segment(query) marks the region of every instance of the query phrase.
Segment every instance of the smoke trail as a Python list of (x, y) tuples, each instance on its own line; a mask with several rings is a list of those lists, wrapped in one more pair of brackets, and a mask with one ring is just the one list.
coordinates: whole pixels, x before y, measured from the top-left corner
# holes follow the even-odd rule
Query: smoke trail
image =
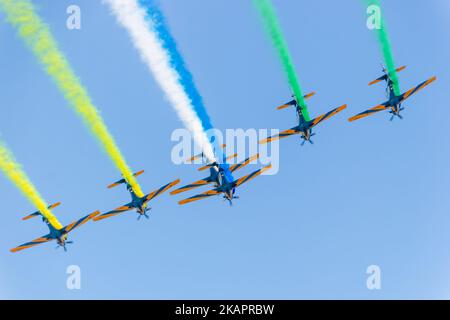
[(191, 73), (188, 69), (167, 24), (164, 15), (158, 6), (156, 0), (139, 0), (139, 4), (146, 12), (146, 18), (151, 26), (153, 31), (157, 34), (168, 56), (172, 68), (177, 72), (181, 86), (191, 101), (191, 106), (196, 113), (201, 122), (203, 129), (212, 145), (217, 159), (222, 162), (222, 167), (230, 181), (234, 180), (227, 164), (219, 142), (214, 135), (214, 128), (205, 106), (201, 95), (198, 90)]
[(195, 84), (192, 74), (188, 69), (184, 60), (178, 48), (175, 40), (171, 34), (165, 18), (163, 14), (157, 5), (155, 0), (139, 0), (139, 4), (146, 10), (148, 20), (150, 20), (154, 30), (157, 34), (167, 52), (170, 57), (170, 62), (172, 66), (177, 72), (179, 76), (179, 80), (184, 89), (184, 90), (191, 100), (192, 105), (200, 120), (205, 131), (213, 129), (213, 125), (207, 112), (202, 98)]
[(63, 227), (54, 215), (50, 211), (47, 207), (46, 203), (41, 196), (29, 179), (26, 174), (22, 169), (19, 163), (17, 163), (12, 154), (7, 148), (4, 143), (0, 141), (0, 168), (3, 172), (15, 185), (22, 193), (42, 214), (49, 222), (53, 226), (57, 229), (61, 229)]
[[(382, 13), (380, 19), (381, 19), (380, 28), (376, 29), (377, 36), (387, 69), (394, 83), (394, 91), (397, 96), (401, 94), (398, 77), (394, 60), (392, 52), (392, 48), (390, 42), (387, 30), (386, 23)], [(364, 0), (367, 6), (371, 6), (375, 5), (379, 8), (381, 13), (381, 5), (379, 0)]]
[(254, 0), (254, 2), (261, 15), (265, 28), (278, 54), (284, 70), (288, 79), (289, 84), (299, 104), (303, 108), (301, 110), (305, 120), (309, 121), (310, 118), (306, 103), (295, 69), (287, 44), (283, 36), (281, 28), (274, 8), (272, 5), (270, 0)]
[(171, 57), (165, 48), (162, 41), (154, 30), (155, 26), (151, 18), (147, 19), (147, 15), (144, 9), (138, 4), (137, 0), (105, 0), (112, 10), (118, 21), (128, 32), (134, 45), (140, 54), (141, 58), (151, 72), (154, 76), (157, 82), (176, 111), (178, 116), (187, 128), (192, 132), (195, 142), (203, 151), (209, 162), (215, 161), (214, 150), (203, 128), (203, 125), (194, 109), (190, 98), (181, 84), (181, 76), (171, 65)]
[(53, 79), (68, 101), (72, 104), (78, 115), (81, 116), (84, 122), (101, 144), (104, 149), (116, 166), (131, 185), (138, 196), (143, 196), (142, 190), (131, 172), (114, 140), (103, 121), (100, 114), (93, 104), (86, 90), (75, 75), (63, 54), (59, 49), (48, 27), (40, 18), (36, 13), (33, 4), (28, 0), (0, 0), (0, 7), (6, 12), (7, 20), (18, 29), (19, 34), (42, 64), (47, 72)]

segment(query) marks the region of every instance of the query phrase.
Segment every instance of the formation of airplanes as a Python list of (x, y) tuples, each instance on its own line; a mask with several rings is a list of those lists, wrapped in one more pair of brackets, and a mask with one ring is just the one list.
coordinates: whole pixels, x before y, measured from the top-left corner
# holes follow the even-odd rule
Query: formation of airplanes
[[(68, 234), (90, 220), (98, 221), (121, 214), (134, 209), (138, 214), (138, 221), (143, 217), (149, 219), (150, 208), (147, 203), (180, 183), (180, 178), (169, 183), (140, 198), (126, 178), (122, 178), (108, 186), (109, 189), (124, 184), (131, 197), (131, 202), (102, 214), (96, 211), (66, 226), (62, 226), (58, 220), (48, 220), (41, 212), (37, 211), (23, 218), (24, 221), (34, 217), (40, 216), (49, 229), (49, 233), (9, 250), (14, 253), (53, 240), (57, 241), (57, 248), (61, 247), (66, 251), (66, 245), (74, 242), (68, 240)], [(238, 157), (237, 153), (227, 157), (223, 151), (222, 161), (217, 160), (207, 163), (197, 170), (202, 171), (209, 170), (209, 176), (171, 191), (170, 195), (177, 195), (203, 186), (212, 185), (212, 189), (179, 201), (180, 206), (196, 201), (216, 196), (220, 196), (232, 206), (233, 200), (239, 198), (236, 194), (236, 189), (245, 183), (259, 176), (271, 168), (270, 164), (251, 173), (236, 179), (233, 174), (259, 158), (259, 154), (255, 154), (236, 164), (230, 165), (226, 162)], [(350, 122), (369, 116), (384, 110), (391, 114), (390, 121), (396, 117), (403, 119), (401, 112), (405, 109), (402, 105), (404, 101), (436, 80), (434, 76), (401, 94), (397, 95), (394, 89), (395, 83), (390, 72), (383, 68), (383, 75), (368, 84), (372, 85), (384, 81), (386, 82), (387, 101), (383, 103), (349, 118)], [(306, 106), (299, 102), (294, 95), (292, 100), (278, 107), (278, 111), (290, 107), (295, 107), (298, 122), (296, 126), (260, 141), (259, 143), (263, 144), (294, 135), (300, 135), (302, 147), (306, 142), (313, 144), (312, 137), (316, 134), (311, 130), (322, 122), (331, 118), (347, 108), (346, 104), (336, 108), (311, 120), (306, 120), (303, 112)], [(204, 159), (203, 153), (191, 157), (190, 162), (200, 158)], [(312, 92), (302, 97), (306, 99), (310, 98), (316, 93)], [(56, 207), (61, 203), (56, 203), (49, 206), (49, 210)], [(145, 171), (134, 172), (135, 177), (139, 176)], [(396, 68), (396, 72), (400, 72), (407, 67)], [(224, 151), (226, 146), (222, 144)]]

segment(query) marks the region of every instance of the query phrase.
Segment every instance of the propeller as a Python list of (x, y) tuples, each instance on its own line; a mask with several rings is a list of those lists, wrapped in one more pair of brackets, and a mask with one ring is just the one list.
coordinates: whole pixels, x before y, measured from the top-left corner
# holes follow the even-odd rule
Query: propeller
[(303, 142), (302, 140), (301, 147), (302, 145), (303, 147), (306, 142), (307, 140), (310, 144), (314, 144), (315, 143), (311, 140), (311, 136), (312, 137), (316, 135), (316, 133), (312, 133), (310, 134), (308, 139), (305, 138), (305, 136), (302, 136)]
[(392, 117), (391, 115), (390, 121), (394, 121), (393, 120), (395, 117), (396, 115), (399, 119), (403, 120), (403, 116), (401, 114), (397, 113), (389, 112), (392, 113)]
[(73, 241), (66, 241), (61, 245), (62, 244), (58, 244), (58, 246), (54, 249), (58, 249), (59, 247), (63, 247), (64, 251), (67, 252), (67, 248), (66, 245), (69, 244), (73, 244)]
[(230, 206), (233, 206), (233, 204), (232, 200), (241, 198), (238, 196), (234, 196), (230, 199), (225, 196), (223, 196), (223, 201), (227, 201), (228, 199)]
[(146, 219), (149, 219), (149, 215), (146, 213), (152, 209), (148, 207), (147, 206), (144, 210), (144, 213), (139, 213), (137, 219), (139, 221), (143, 215), (144, 217), (145, 215)]

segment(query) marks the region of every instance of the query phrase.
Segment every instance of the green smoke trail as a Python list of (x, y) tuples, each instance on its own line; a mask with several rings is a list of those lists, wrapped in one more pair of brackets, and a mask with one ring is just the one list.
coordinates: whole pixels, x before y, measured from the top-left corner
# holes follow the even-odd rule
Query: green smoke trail
[(401, 92), (400, 89), (398, 76), (396, 71), (396, 67), (393, 56), (392, 52), (392, 48), (390, 42), (385, 21), (382, 13), (381, 12), (381, 7), (380, 0), (364, 0), (367, 7), (372, 6), (377, 6), (379, 9), (381, 14), (380, 17), (380, 28), (375, 28), (377, 36), (387, 69), (394, 83), (394, 91), (396, 95), (400, 95)]
[(278, 54), (284, 70), (288, 79), (289, 84), (298, 102), (301, 107), (301, 111), (306, 121), (309, 121), (310, 119), (303, 93), (295, 69), (287, 44), (283, 36), (281, 28), (274, 8), (272, 5), (270, 0), (254, 0), (255, 5), (259, 11), (263, 21), (266, 30)]

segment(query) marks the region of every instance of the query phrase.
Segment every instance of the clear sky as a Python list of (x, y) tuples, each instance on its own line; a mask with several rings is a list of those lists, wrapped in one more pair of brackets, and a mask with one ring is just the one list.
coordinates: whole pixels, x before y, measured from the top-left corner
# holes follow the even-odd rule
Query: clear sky
[[(282, 141), (279, 174), (261, 177), (238, 190), (240, 197), (232, 208), (217, 197), (178, 207), (179, 197), (166, 194), (153, 201), (151, 220), (136, 221), (135, 212), (95, 223), (90, 222), (70, 235), (74, 243), (66, 254), (52, 242), (13, 255), (8, 249), (47, 233), (46, 225), (37, 220), (20, 221), (23, 216), (35, 210), (4, 176), (0, 176), (0, 196), (2, 207), (0, 234), (0, 298), (122, 298), (126, 299), (305, 298), (450, 298), (450, 155), (449, 142), (450, 99), (448, 61), (450, 54), (450, 6), (446, 0), (418, 1), (385, 1), (384, 7), (396, 63), (409, 66), (399, 74), (402, 92), (435, 74), (439, 80), (405, 102), (404, 120), (390, 122), (384, 113), (349, 124), (346, 118), (385, 100), (383, 84), (368, 88), (367, 83), (380, 75), (381, 57), (375, 35), (366, 28), (365, 9), (360, 1), (274, 1), (304, 92), (318, 91), (308, 104), (312, 118), (346, 102), (349, 109), (317, 127), (314, 146), (301, 147), (296, 136)], [(139, 179), (145, 193), (179, 177), (187, 184), (205, 176), (189, 166), (175, 166), (171, 160), (171, 132), (182, 125), (142, 62), (127, 35), (100, 0), (40, 0), (34, 2), (95, 102), (133, 170), (147, 170)], [(0, 133), (48, 202), (63, 201), (54, 211), (63, 224), (96, 210), (106, 211), (130, 201), (125, 188), (105, 189), (119, 174), (18, 36), (0, 13)], [(164, 0), (162, 7), (175, 38), (195, 78), (214, 124), (219, 128), (290, 128), (297, 122), (292, 110), (276, 111), (274, 107), (288, 101), (291, 94), (277, 57), (267, 38), (251, 1), (231, 0)], [(66, 29), (66, 7), (72, 3), (82, 7), (82, 30)], [(382, 290), (369, 291), (366, 287), (366, 268), (375, 263), (382, 271)], [(66, 289), (66, 267), (77, 264), (81, 269), (81, 290)], [(252, 165), (236, 176), (257, 169)]]

